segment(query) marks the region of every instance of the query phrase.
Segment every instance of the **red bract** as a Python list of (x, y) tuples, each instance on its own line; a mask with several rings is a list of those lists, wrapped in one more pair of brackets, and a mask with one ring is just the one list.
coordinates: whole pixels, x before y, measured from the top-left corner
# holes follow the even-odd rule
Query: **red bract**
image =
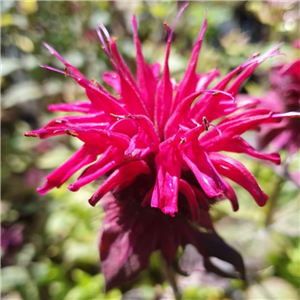
[[(226, 244), (214, 231), (208, 212), (210, 205), (228, 197), (234, 210), (238, 209), (237, 197), (228, 179), (232, 180), (247, 190), (259, 205), (265, 205), (267, 197), (258, 185), (254, 177), (242, 163), (219, 151), (244, 153), (257, 158), (279, 164), (281, 159), (277, 153), (262, 154), (251, 147), (241, 136), (246, 131), (256, 129), (258, 125), (265, 123), (276, 123), (284, 116), (294, 117), (298, 114), (275, 114), (266, 109), (239, 110), (253, 106), (255, 101), (236, 102), (235, 98), (243, 81), (251, 75), (257, 66), (266, 59), (279, 53), (277, 46), (262, 56), (254, 56), (232, 71), (212, 87), (207, 88), (219, 74), (216, 69), (204, 75), (196, 73), (197, 61), (207, 24), (206, 16), (191, 54), (190, 61), (181, 82), (176, 84), (171, 80), (168, 63), (173, 32), (176, 23), (186, 4), (180, 11), (172, 28), (164, 24), (168, 35), (165, 60), (161, 76), (159, 74), (159, 64), (148, 65), (143, 57), (135, 17), (132, 18), (137, 70), (135, 79), (118, 51), (116, 43), (101, 23), (98, 33), (103, 48), (116, 71), (104, 73), (103, 80), (113, 87), (117, 94), (113, 95), (94, 80), (89, 80), (48, 45), (43, 45), (66, 66), (64, 71), (42, 66), (69, 76), (85, 89), (88, 101), (48, 106), (51, 111), (79, 112), (83, 114), (56, 118), (41, 129), (24, 134), (44, 138), (55, 135), (67, 134), (83, 142), (83, 146), (63, 165), (48, 176), (46, 184), (37, 190), (43, 194), (55, 187), (59, 187), (80, 169), (87, 167), (77, 180), (68, 186), (71, 191), (75, 191), (103, 176), (105, 181), (88, 201), (94, 206), (104, 195), (109, 194), (103, 202), (106, 217), (103, 222), (100, 244), (100, 256), (107, 289), (133, 278), (143, 269), (147, 268), (150, 253), (160, 249), (167, 262), (171, 263), (179, 246), (193, 244), (204, 257), (206, 269), (223, 275), (244, 278), (244, 266), (240, 255)], [(239, 275), (223, 272), (210, 262), (211, 255), (232, 263)], [(207, 233), (200, 231), (201, 226)]]

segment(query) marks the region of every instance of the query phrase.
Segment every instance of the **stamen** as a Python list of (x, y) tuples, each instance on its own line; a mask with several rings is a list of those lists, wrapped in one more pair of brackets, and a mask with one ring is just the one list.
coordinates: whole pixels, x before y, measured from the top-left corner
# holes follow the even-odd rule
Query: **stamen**
[(65, 72), (61, 70), (48, 66), (44, 65), (40, 65), (40, 67), (46, 69), (57, 72), (63, 74), (65, 74)]
[(31, 132), (27, 132), (23, 134), (25, 135), (23, 136), (30, 137), (38, 137), (38, 134)]
[(202, 119), (205, 130), (208, 131), (210, 125), (206, 117), (204, 115)]
[(171, 28), (168, 26), (166, 22), (164, 22), (163, 25), (167, 33), (168, 36), (168, 38), (171, 31)]
[(206, 131), (208, 131), (209, 127), (213, 127), (216, 128), (216, 129), (221, 137), (222, 135), (222, 134), (219, 128), (216, 126), (208, 122), (207, 118), (206, 118), (204, 115), (202, 119), (205, 130)]
[(77, 137), (79, 134), (75, 132), (68, 129), (67, 128), (66, 133), (69, 135), (75, 137)]
[(110, 114), (111, 116), (116, 118), (117, 120), (122, 119), (131, 118), (131, 115), (118, 115), (111, 113)]
[(106, 55), (110, 58), (111, 57), (107, 46), (106, 42), (105, 42), (101, 32), (98, 28), (97, 30), (96, 30), (101, 43), (102, 44), (101, 47), (104, 51)]
[(110, 36), (109, 33), (106, 28), (102, 23), (98, 23), (99, 28), (100, 27), (104, 34), (108, 42), (111, 43), (112, 41)]
[(66, 67), (64, 68), (65, 76), (65, 77), (69, 76), (68, 68)]
[(115, 42), (119, 39), (116, 37), (112, 36), (111, 38), (112, 42)]
[(91, 78), (90, 81), (94, 87), (95, 86), (97, 88), (98, 88), (98, 84), (99, 85), (95, 79), (93, 78)]
[(180, 9), (173, 24), (171, 31), (169, 34), (168, 38), (168, 42), (170, 42), (172, 39), (172, 35), (176, 25), (181, 15), (184, 10), (188, 5), (188, 3), (184, 3)]
[(78, 77), (68, 72), (68, 69), (66, 72), (67, 67), (65, 67), (64, 71), (48, 66), (44, 65), (40, 65), (41, 68), (42, 66), (42, 68), (57, 72), (61, 74), (63, 74), (67, 77), (68, 76), (75, 80), (78, 80)]

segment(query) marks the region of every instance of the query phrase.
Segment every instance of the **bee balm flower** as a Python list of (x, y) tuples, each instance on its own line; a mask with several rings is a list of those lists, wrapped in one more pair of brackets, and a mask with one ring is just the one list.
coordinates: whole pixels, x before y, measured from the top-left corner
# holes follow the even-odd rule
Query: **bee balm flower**
[[(167, 41), (165, 59), (161, 76), (159, 64), (148, 65), (143, 56), (135, 17), (132, 18), (137, 70), (135, 79), (120, 54), (115, 40), (111, 38), (105, 27), (101, 24), (98, 33), (103, 49), (116, 71), (103, 74), (103, 80), (114, 88), (116, 93), (112, 95), (102, 86), (94, 80), (88, 80), (49, 45), (43, 45), (66, 66), (64, 71), (42, 66), (69, 76), (85, 89), (88, 101), (69, 104), (49, 105), (51, 111), (77, 112), (82, 114), (56, 118), (42, 128), (25, 134), (42, 138), (63, 134), (67, 134), (82, 141), (83, 145), (70, 159), (47, 177), (47, 183), (37, 190), (42, 194), (65, 183), (75, 172), (86, 167), (77, 180), (68, 187), (70, 191), (75, 191), (101, 177), (106, 178), (88, 201), (94, 206), (104, 197), (102, 201), (106, 214), (102, 227), (99, 247), (102, 271), (105, 277), (107, 290), (127, 280), (131, 279), (148, 266), (149, 257), (153, 251), (159, 250), (170, 265), (179, 246), (194, 245), (202, 255), (207, 269), (223, 275), (244, 278), (244, 266), (241, 256), (224, 242), (215, 232), (208, 213), (210, 205), (224, 198), (230, 199), (234, 211), (238, 209), (237, 197), (228, 179), (232, 180), (246, 189), (260, 206), (266, 204), (267, 196), (260, 188), (254, 177), (243, 164), (227, 155), (223, 151), (242, 153), (278, 164), (280, 159), (277, 153), (263, 154), (253, 149), (241, 136), (245, 131), (255, 129), (259, 124), (278, 122), (285, 114), (273, 114), (269, 109), (257, 109), (241, 110), (253, 106), (253, 101), (237, 102), (235, 98), (243, 81), (251, 75), (257, 66), (266, 59), (279, 53), (277, 46), (261, 57), (255, 55), (232, 71), (212, 87), (207, 88), (219, 74), (217, 69), (205, 74), (196, 73), (197, 61), (207, 24), (205, 18), (194, 46), (188, 66), (181, 82), (175, 84), (170, 76), (168, 60), (175, 25), (186, 4), (180, 11), (172, 28), (164, 24), (168, 36)], [(218, 269), (209, 259), (213, 256), (230, 263), (236, 268), (237, 274), (230, 274)]]

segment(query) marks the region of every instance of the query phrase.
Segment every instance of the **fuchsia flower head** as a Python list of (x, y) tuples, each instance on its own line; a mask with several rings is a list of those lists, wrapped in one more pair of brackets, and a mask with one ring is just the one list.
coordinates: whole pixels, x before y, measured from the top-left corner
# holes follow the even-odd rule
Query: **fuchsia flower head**
[[(75, 191), (101, 177), (103, 182), (88, 201), (94, 206), (103, 198), (102, 202), (106, 215), (102, 225), (99, 249), (102, 271), (105, 277), (107, 290), (127, 280), (131, 280), (142, 270), (147, 268), (150, 255), (154, 250), (160, 250), (167, 263), (171, 265), (179, 246), (194, 245), (203, 257), (206, 269), (225, 276), (245, 278), (243, 261), (240, 255), (223, 241), (215, 232), (208, 213), (210, 205), (228, 197), (234, 210), (238, 209), (237, 195), (228, 180), (232, 180), (248, 191), (260, 207), (266, 203), (268, 197), (260, 188), (254, 177), (243, 164), (227, 155), (223, 151), (246, 154), (264, 160), (279, 164), (280, 160), (278, 153), (262, 154), (251, 147), (241, 136), (246, 131), (256, 129), (259, 124), (276, 123), (283, 117), (295, 117), (298, 113), (274, 114), (268, 109), (245, 109), (253, 106), (254, 101), (237, 102), (235, 98), (243, 81), (249, 77), (258, 65), (268, 58), (278, 54), (278, 46), (261, 56), (255, 55), (232, 71), (212, 87), (207, 88), (219, 74), (217, 69), (205, 74), (196, 73), (197, 61), (207, 24), (205, 17), (197, 39), (193, 48), (189, 64), (181, 82), (176, 83), (171, 79), (168, 62), (174, 27), (186, 4), (179, 12), (172, 28), (164, 24), (168, 36), (165, 59), (161, 76), (159, 64), (148, 65), (143, 56), (140, 41), (138, 37), (136, 18), (132, 17), (137, 71), (135, 79), (118, 51), (116, 41), (112, 39), (104, 26), (100, 25), (98, 33), (103, 49), (116, 71), (103, 74), (103, 80), (114, 88), (115, 94), (111, 94), (95, 80), (88, 80), (49, 45), (43, 45), (66, 66), (64, 71), (42, 66), (69, 76), (85, 89), (88, 100), (69, 104), (49, 105), (50, 111), (77, 112), (81, 114), (56, 118), (42, 128), (25, 134), (42, 138), (63, 134), (67, 134), (82, 141), (83, 145), (70, 159), (47, 177), (47, 183), (37, 190), (42, 194), (65, 183), (75, 172), (86, 167), (77, 180), (68, 187), (70, 191)], [(229, 273), (219, 269), (210, 261), (212, 256), (233, 264), (237, 273)]]

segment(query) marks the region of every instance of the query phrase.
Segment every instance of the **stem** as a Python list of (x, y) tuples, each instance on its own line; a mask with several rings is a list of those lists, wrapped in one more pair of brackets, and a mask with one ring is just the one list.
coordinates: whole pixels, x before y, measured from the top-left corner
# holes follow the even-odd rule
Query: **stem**
[(161, 254), (161, 259), (164, 269), (164, 271), (165, 275), (173, 290), (174, 295), (176, 300), (181, 300), (182, 298), (182, 296), (178, 288), (175, 277), (175, 273), (172, 267), (168, 265), (164, 258), (163, 258)]
[(266, 228), (270, 223), (271, 223), (275, 207), (276, 207), (277, 200), (278, 200), (282, 184), (283, 184), (285, 180), (281, 177), (279, 175), (274, 183), (274, 188), (271, 195), (270, 196), (269, 200), (269, 204), (267, 208), (265, 223)]

